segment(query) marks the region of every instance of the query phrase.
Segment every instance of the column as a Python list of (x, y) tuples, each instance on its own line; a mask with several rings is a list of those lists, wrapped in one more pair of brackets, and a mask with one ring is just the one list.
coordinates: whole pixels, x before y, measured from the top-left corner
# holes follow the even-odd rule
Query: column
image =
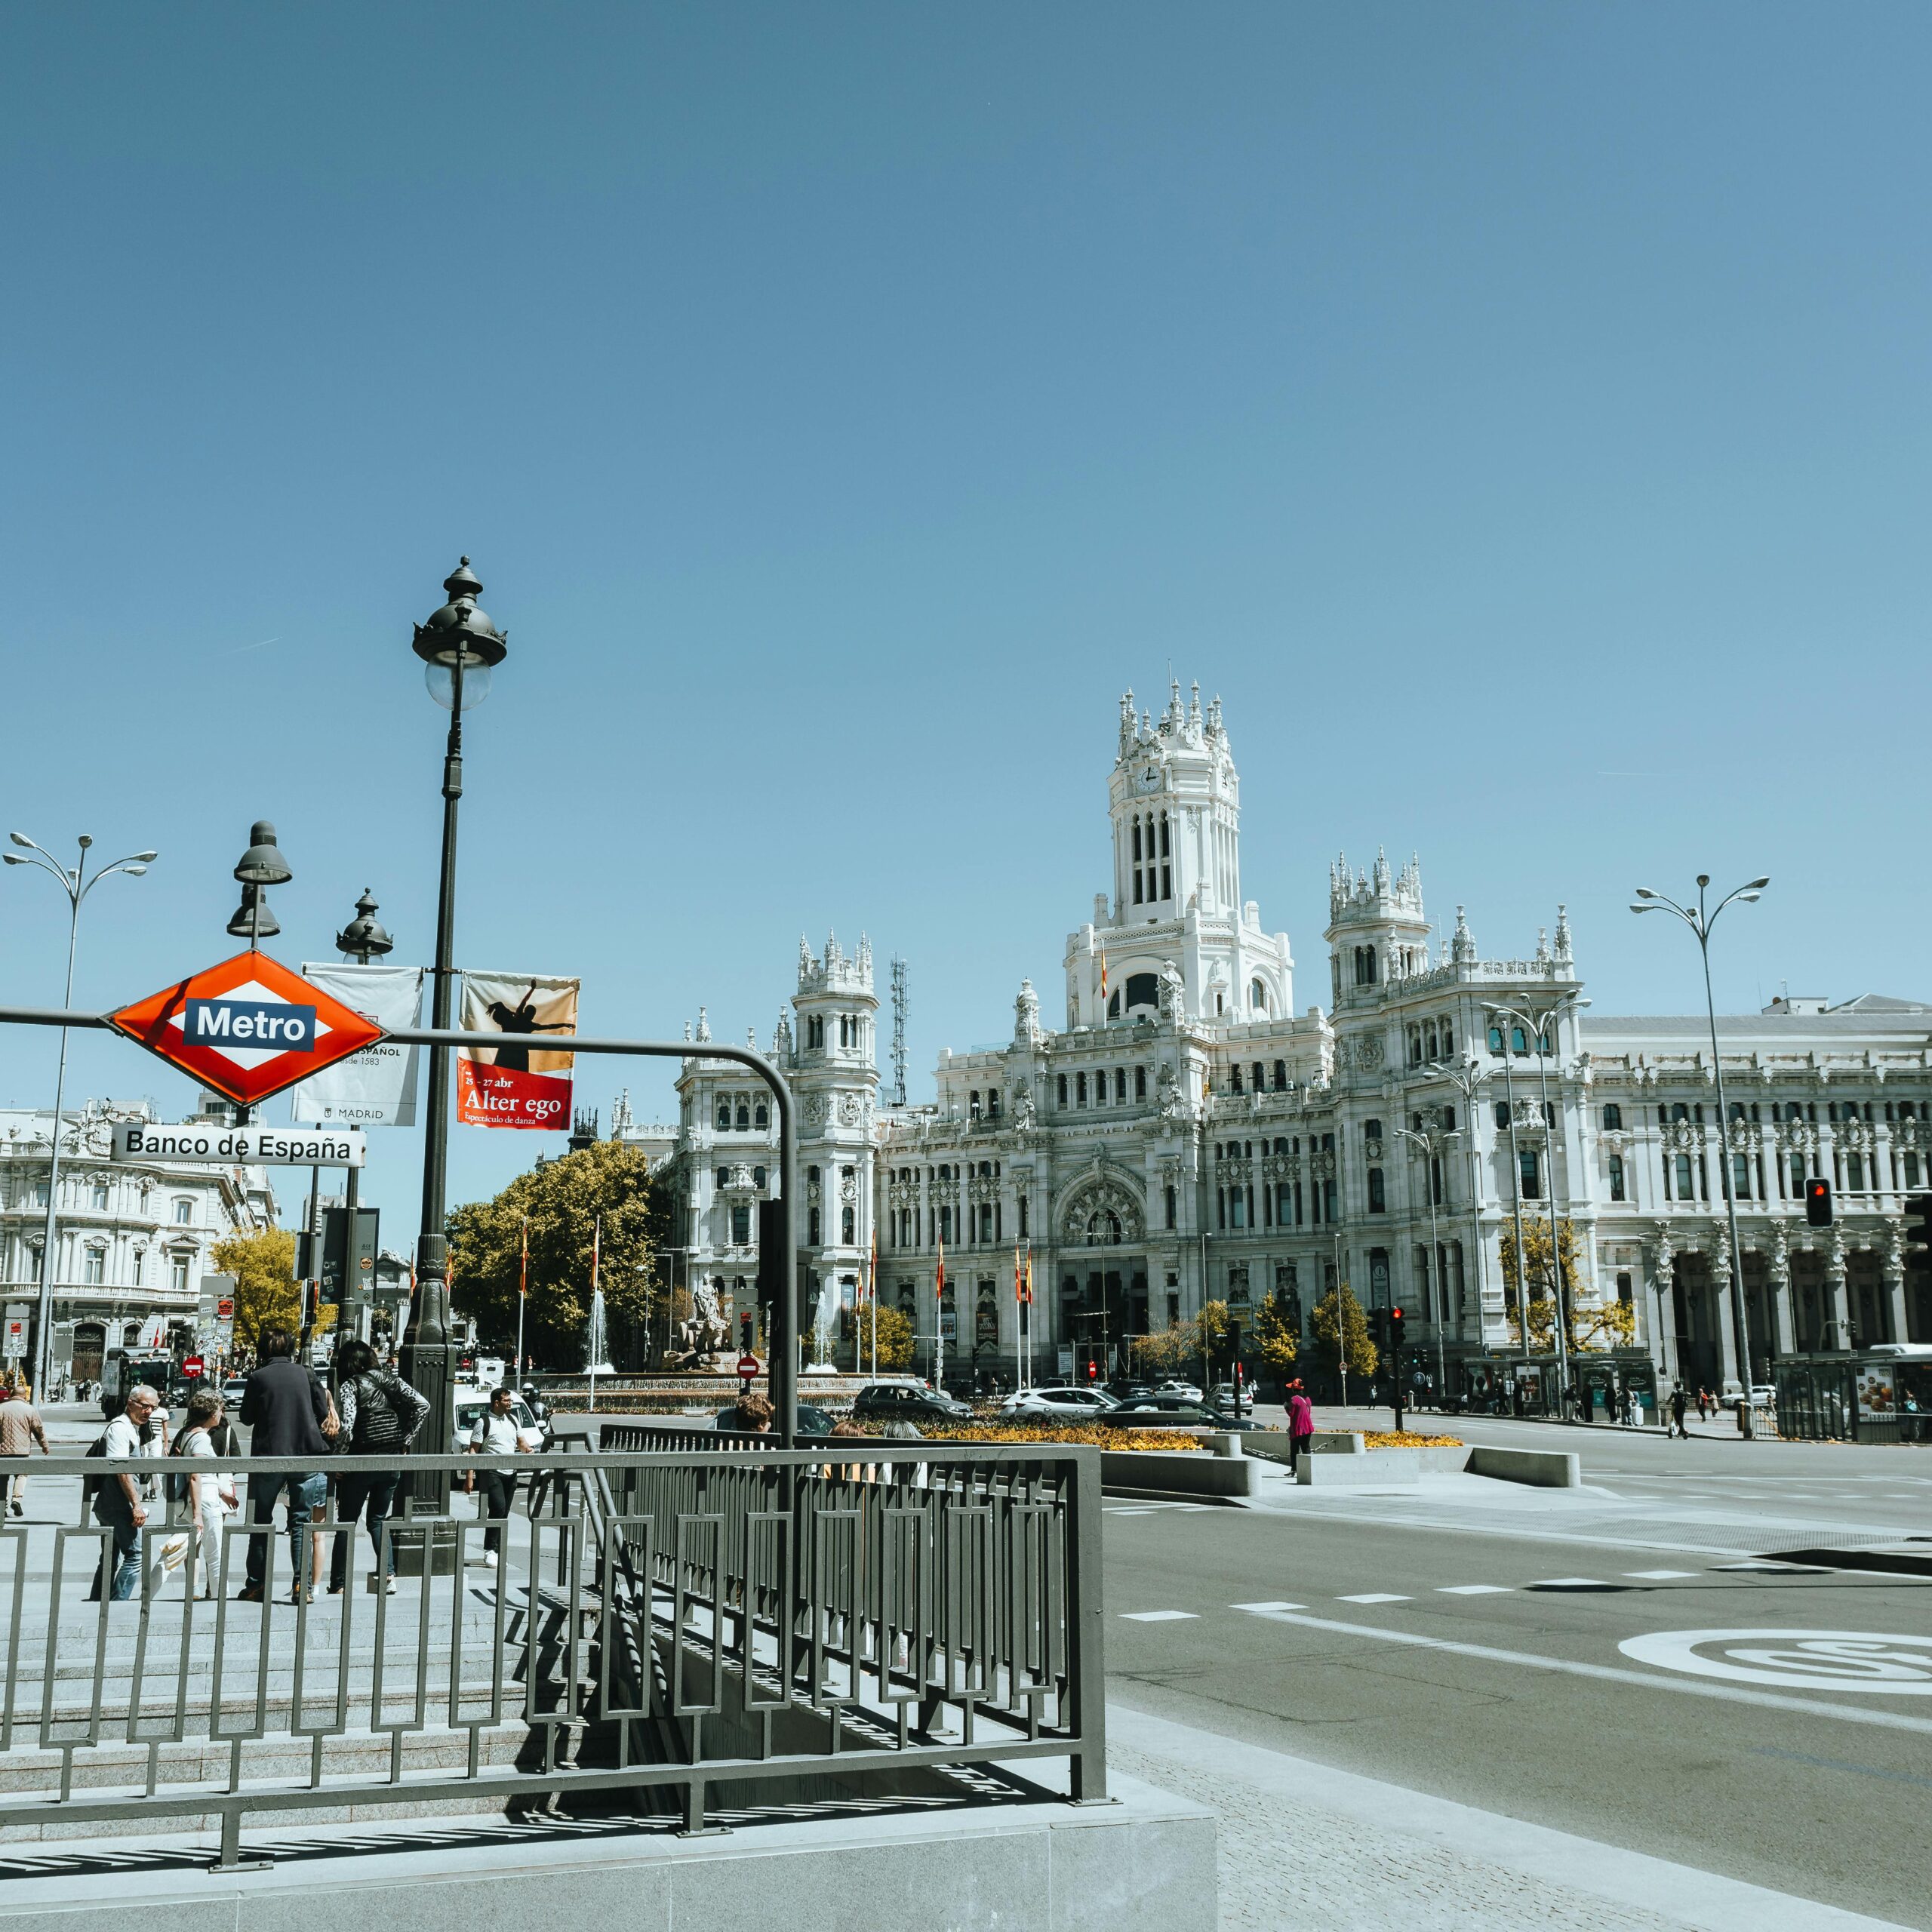
[(1820, 1340), (1820, 1347), (1841, 1350), (1849, 1346), (1846, 1249), (1842, 1230), (1834, 1229), (1830, 1238), (1825, 1262), (1826, 1329)]
[(1906, 1296), (1906, 1250), (1903, 1223), (1895, 1221), (1889, 1224), (1881, 1253), (1889, 1327), (1888, 1340), (1898, 1344), (1907, 1341), (1909, 1330)]
[(1748, 1369), (1740, 1372), (1734, 1308), (1731, 1294), (1732, 1268), (1727, 1239), (1721, 1230), (1714, 1241), (1709, 1257), (1712, 1296), (1717, 1304), (1715, 1315), (1720, 1351), (1719, 1381), (1734, 1379), (1748, 1385)]
[(1795, 1310), (1792, 1306), (1788, 1238), (1782, 1222), (1775, 1224), (1766, 1251), (1767, 1296), (1771, 1321), (1771, 1333), (1764, 1339), (1767, 1352), (1780, 1356), (1794, 1351), (1795, 1331)]

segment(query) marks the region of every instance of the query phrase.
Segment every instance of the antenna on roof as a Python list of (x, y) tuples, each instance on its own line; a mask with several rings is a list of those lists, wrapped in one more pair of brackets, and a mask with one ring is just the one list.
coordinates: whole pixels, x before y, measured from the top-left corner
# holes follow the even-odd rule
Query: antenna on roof
[(891, 1053), (895, 1097), (894, 1104), (903, 1109), (907, 1104), (906, 1027), (908, 999), (906, 963), (903, 958), (895, 955), (891, 962), (891, 995), (894, 1014)]

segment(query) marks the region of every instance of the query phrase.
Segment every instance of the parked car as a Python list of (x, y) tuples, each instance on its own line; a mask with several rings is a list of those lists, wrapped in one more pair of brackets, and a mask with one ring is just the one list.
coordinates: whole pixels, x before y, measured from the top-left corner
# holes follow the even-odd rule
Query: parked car
[(1116, 1404), (1117, 1398), (1097, 1389), (1069, 1386), (1034, 1388), (1015, 1392), (1000, 1404), (1000, 1414), (1009, 1417), (1035, 1416), (1091, 1418), (1106, 1412)]
[(861, 1389), (854, 1403), (852, 1413), (854, 1420), (889, 1422), (902, 1420), (921, 1424), (973, 1420), (974, 1413), (971, 1406), (940, 1392), (928, 1388), (898, 1383), (873, 1383)]
[[(453, 1440), (454, 1449), (460, 1454), (477, 1420), (490, 1407), (488, 1397), (472, 1389), (458, 1389), (453, 1395), (455, 1433)], [(515, 1418), (521, 1440), (534, 1437), (534, 1448), (547, 1447), (550, 1432), (519, 1395), (512, 1398), (510, 1413)]]
[(1197, 1403), (1204, 1400), (1204, 1391), (1198, 1386), (1180, 1378), (1171, 1378), (1158, 1384), (1154, 1392), (1158, 1395), (1180, 1397)]
[(1246, 1432), (1257, 1427), (1252, 1420), (1234, 1417), (1204, 1403), (1192, 1402), (1180, 1397), (1155, 1395), (1128, 1401), (1096, 1418), (1109, 1426), (1201, 1428), (1226, 1432)]
[(1208, 1391), (1205, 1399), (1208, 1405), (1232, 1415), (1246, 1414), (1253, 1409), (1254, 1397), (1253, 1384), (1244, 1382), (1239, 1384), (1224, 1382), (1216, 1384)]

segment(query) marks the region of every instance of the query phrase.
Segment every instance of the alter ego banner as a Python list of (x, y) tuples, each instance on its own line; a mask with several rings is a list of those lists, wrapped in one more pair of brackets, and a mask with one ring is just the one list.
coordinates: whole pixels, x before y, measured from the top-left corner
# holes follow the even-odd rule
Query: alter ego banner
[(540, 1043), (545, 1035), (568, 1035), (576, 1032), (580, 980), (543, 975), (467, 973), (462, 978), (461, 1025), (465, 1030), (503, 1033), (507, 1038), (501, 1048), (460, 1049), (457, 1066), (458, 1119), (463, 1123), (495, 1127), (568, 1131), (571, 1124), (573, 1055), (546, 1051)]

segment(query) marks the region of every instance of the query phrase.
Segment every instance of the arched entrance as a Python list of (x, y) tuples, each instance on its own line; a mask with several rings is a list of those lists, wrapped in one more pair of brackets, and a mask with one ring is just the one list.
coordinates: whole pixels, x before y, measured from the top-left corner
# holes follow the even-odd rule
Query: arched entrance
[(1681, 1380), (1693, 1389), (1701, 1387), (1718, 1392), (1723, 1383), (1724, 1327), (1709, 1257), (1694, 1251), (1679, 1251), (1675, 1257), (1673, 1294)]
[(1075, 1374), (1084, 1381), (1091, 1364), (1101, 1379), (1128, 1371), (1133, 1337), (1148, 1333), (1149, 1312), (1143, 1210), (1137, 1190), (1125, 1174), (1098, 1160), (1063, 1197), (1057, 1221), (1063, 1241), (1059, 1337), (1072, 1349)]
[(71, 1375), (76, 1383), (96, 1380), (101, 1377), (105, 1352), (105, 1327), (100, 1321), (77, 1321), (74, 1327)]

